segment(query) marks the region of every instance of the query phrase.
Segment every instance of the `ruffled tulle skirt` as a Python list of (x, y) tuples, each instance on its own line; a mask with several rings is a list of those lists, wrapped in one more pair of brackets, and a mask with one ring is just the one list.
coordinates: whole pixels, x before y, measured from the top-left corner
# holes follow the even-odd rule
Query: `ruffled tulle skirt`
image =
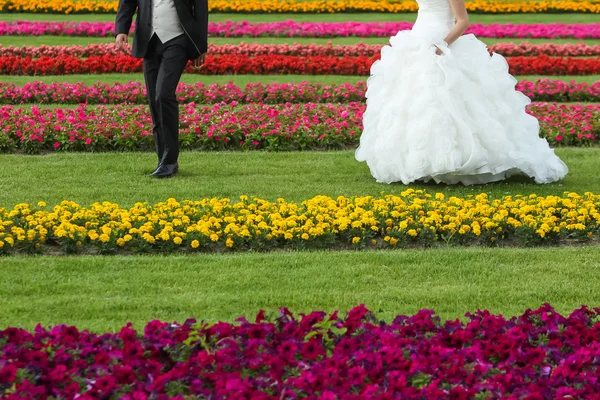
[(509, 74), (507, 61), (499, 54), (490, 55), (485, 44), (472, 35), (463, 36), (451, 45), (449, 54), (436, 55), (431, 38), (420, 37), (409, 31), (402, 31), (390, 39), (390, 46), (383, 47), (380, 59), (373, 64), (367, 90), (367, 108), (363, 118), (364, 128), (356, 154), (357, 161), (366, 161), (374, 178), (383, 183), (401, 182), (407, 184), (418, 180), (448, 183), (479, 184), (501, 180), (513, 174), (524, 174), (535, 179), (536, 183), (547, 183), (562, 179), (569, 169), (554, 153), (545, 139), (539, 138), (539, 124), (536, 118), (526, 113), (525, 108), (530, 102), (529, 98), (515, 90), (516, 79)]

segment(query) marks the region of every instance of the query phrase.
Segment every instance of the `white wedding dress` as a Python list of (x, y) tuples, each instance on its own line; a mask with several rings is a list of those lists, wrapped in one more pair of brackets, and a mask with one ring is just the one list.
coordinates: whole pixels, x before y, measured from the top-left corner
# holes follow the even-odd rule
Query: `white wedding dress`
[(545, 139), (539, 138), (539, 124), (536, 118), (524, 112), (531, 99), (515, 90), (516, 79), (509, 74), (507, 61), (499, 54), (490, 56), (485, 44), (472, 35), (464, 35), (447, 48), (441, 46), (446, 54), (436, 56), (434, 43), (440, 44), (454, 25), (455, 20), (447, 0), (420, 0), (418, 18), (411, 31), (401, 31), (381, 50), (381, 58), (372, 65), (366, 94), (367, 108), (363, 117), (364, 129), (355, 156), (358, 161), (366, 161), (374, 178), (383, 183), (401, 182), (407, 184), (418, 180), (452, 184), (481, 184), (501, 180), (513, 174), (526, 174), (538, 183), (547, 183), (559, 180), (567, 174), (568, 168), (554, 153)]

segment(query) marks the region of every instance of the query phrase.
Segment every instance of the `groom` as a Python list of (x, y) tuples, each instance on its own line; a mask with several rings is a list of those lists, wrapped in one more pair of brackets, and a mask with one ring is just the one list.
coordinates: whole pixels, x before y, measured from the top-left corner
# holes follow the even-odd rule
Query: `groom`
[(179, 140), (179, 109), (175, 92), (187, 62), (191, 60), (194, 67), (199, 69), (204, 63), (207, 50), (208, 24), (208, 0), (120, 0), (116, 18), (116, 45), (121, 48), (128, 42), (128, 36), (132, 23), (133, 15), (138, 11), (133, 41), (132, 56), (143, 59), (145, 81), (153, 124), (153, 133), (159, 165), (151, 175), (157, 178), (169, 178), (178, 172)]

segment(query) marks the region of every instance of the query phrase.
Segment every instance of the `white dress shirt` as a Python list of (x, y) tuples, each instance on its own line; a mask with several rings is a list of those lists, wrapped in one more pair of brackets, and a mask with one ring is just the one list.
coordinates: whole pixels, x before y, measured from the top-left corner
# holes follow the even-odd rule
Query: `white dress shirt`
[(174, 4), (174, 0), (152, 0), (153, 12), (151, 37), (155, 32), (162, 43), (164, 43), (179, 36), (184, 33)]

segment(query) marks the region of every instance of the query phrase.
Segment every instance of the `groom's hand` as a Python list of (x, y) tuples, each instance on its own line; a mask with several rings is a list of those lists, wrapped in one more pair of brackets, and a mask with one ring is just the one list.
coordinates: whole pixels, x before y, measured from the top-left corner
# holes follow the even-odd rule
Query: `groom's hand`
[(196, 59), (192, 61), (192, 66), (195, 68), (202, 68), (206, 61), (206, 53), (204, 53), (201, 55)]
[(128, 42), (128, 36), (129, 35), (121, 33), (123, 34), (118, 34), (116, 37), (116, 44), (118, 48), (123, 48)]

